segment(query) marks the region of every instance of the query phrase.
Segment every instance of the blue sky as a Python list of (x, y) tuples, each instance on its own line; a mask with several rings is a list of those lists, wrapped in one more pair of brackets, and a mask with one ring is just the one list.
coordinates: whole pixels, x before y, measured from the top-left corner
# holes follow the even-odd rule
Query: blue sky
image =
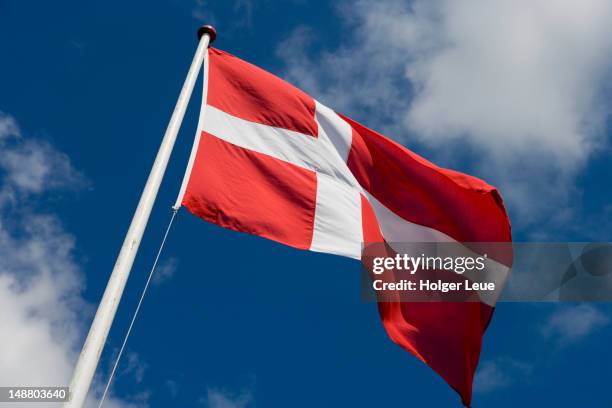
[[(0, 178), (0, 315), (4, 328), (0, 335), (0, 385), (66, 381), (119, 249), (196, 46), (195, 31), (202, 21), (214, 23), (220, 35), (215, 45), (294, 82), (330, 106), (389, 135), (436, 162), (479, 175), (499, 187), (508, 204), (517, 241), (609, 241), (612, 193), (606, 176), (612, 172), (609, 147), (610, 71), (612, 60), (611, 5), (595, 0), (551, 8), (544, 2), (500, 1), (495, 8), (483, 2), (331, 2), (213, 1), (170, 0), (151, 2), (0, 2)], [(182, 210), (168, 241), (159, 277), (147, 297), (117, 376), (109, 406), (297, 407), (315, 406), (460, 407), (459, 398), (435, 373), (387, 340), (374, 305), (360, 301), (359, 264), (347, 259), (302, 251), (209, 225)], [(612, 404), (608, 388), (612, 365), (610, 305), (501, 303), (485, 338), (474, 400), (474, 407), (559, 406), (607, 407)], [(200, 93), (195, 91), (104, 354), (94, 392), (98, 392), (128, 324), (179, 187), (197, 121)]]

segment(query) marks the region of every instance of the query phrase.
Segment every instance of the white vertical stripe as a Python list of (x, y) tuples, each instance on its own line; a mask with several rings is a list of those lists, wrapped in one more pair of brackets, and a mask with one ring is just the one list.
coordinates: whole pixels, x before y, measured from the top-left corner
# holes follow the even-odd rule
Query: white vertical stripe
[(333, 178), (317, 173), (317, 197), (313, 237), (310, 250), (329, 253), (350, 257), (357, 259), (361, 259), (362, 233), (361, 199), (359, 191)]

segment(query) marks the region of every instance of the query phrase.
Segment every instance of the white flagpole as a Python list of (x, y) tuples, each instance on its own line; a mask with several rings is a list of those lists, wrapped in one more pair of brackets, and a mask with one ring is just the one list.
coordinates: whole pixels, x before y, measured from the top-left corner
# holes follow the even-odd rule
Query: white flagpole
[(70, 400), (63, 406), (67, 408), (81, 408), (84, 404), (102, 352), (141, 240), (145, 229), (180, 127), (199, 72), (207, 52), (209, 44), (213, 42), (216, 36), (216, 30), (211, 26), (202, 26), (198, 31), (199, 43), (194, 57), (157, 155), (118, 257), (80, 355), (74, 371), (70, 387)]

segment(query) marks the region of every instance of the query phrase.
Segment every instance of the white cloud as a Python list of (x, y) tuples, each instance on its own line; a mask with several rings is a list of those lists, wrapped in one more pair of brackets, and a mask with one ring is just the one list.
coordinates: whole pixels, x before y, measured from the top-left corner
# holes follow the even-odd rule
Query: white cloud
[(8, 205), (11, 200), (13, 207), (19, 199), (23, 201), (26, 195), (37, 194), (64, 189), (78, 189), (86, 186), (88, 182), (84, 176), (74, 169), (68, 156), (52, 147), (48, 142), (42, 140), (22, 137), (20, 129), (13, 117), (0, 111), (0, 174), (2, 185), (0, 192), (0, 205)]
[(520, 223), (551, 220), (556, 213), (558, 222), (571, 218), (571, 212), (558, 210), (571, 202), (571, 194), (575, 192), (574, 179), (592, 154), (605, 142), (605, 120), (611, 104), (603, 97), (612, 62), (612, 3), (605, 0), (503, 0), (492, 2), (485, 0), (416, 0), (412, 2), (396, 0), (369, 1), (362, 0), (341, 6), (341, 16), (349, 31), (347, 39), (336, 48), (311, 55), (306, 51), (310, 43), (317, 40), (317, 33), (307, 28), (298, 28), (277, 50), (287, 65), (286, 77), (336, 109), (350, 114), (404, 142), (417, 143), (432, 150), (444, 164), (465, 164), (466, 160), (456, 160), (455, 155), (468, 155), (477, 173), (498, 185)]
[(562, 306), (552, 313), (541, 328), (541, 332), (545, 338), (553, 339), (559, 346), (564, 346), (576, 343), (594, 332), (610, 323), (610, 318), (597, 308), (588, 304), (580, 304), (575, 306)]
[[(94, 309), (81, 298), (84, 280), (84, 274), (74, 257), (75, 238), (65, 230), (57, 216), (38, 210), (35, 204), (38, 199), (59, 189), (75, 188), (83, 185), (84, 179), (71, 165), (68, 157), (45, 142), (23, 137), (15, 120), (7, 114), (0, 114), (0, 199), (0, 225), (0, 345), (0, 386), (62, 386), (68, 384), (86, 327)], [(112, 397), (106, 406), (112, 408), (143, 406), (140, 402), (135, 405)], [(93, 394), (100, 396), (101, 384), (96, 382), (93, 388)], [(87, 406), (93, 406), (95, 401), (91, 397)]]
[(178, 268), (179, 263), (177, 258), (170, 257), (159, 265), (157, 267), (152, 278), (152, 282), (154, 285), (158, 285), (172, 278)]
[(0, 151), (0, 167), (5, 173), (5, 187), (11, 186), (22, 193), (41, 193), (47, 190), (70, 187), (74, 188), (81, 187), (85, 179), (77, 172), (73, 168), (68, 157), (64, 154), (56, 150), (48, 143), (40, 140), (20, 139), (18, 143), (10, 148)]
[(250, 391), (244, 391), (237, 395), (232, 394), (216, 389), (208, 389), (207, 397), (200, 401), (208, 408), (246, 408), (254, 405), (253, 397)]
[(20, 130), (14, 118), (1, 111), (0, 112), (0, 140), (10, 137), (20, 137)]
[(131, 375), (137, 383), (141, 383), (143, 381), (145, 372), (148, 366), (141, 358), (137, 353), (133, 352), (128, 352), (125, 356), (123, 363), (124, 367), (121, 373), (122, 376)]
[(501, 389), (510, 386), (519, 382), (524, 382), (529, 376), (532, 370), (532, 366), (522, 361), (510, 358), (498, 358), (498, 359), (482, 362), (479, 367), (474, 379), (474, 391), (477, 393), (487, 393)]

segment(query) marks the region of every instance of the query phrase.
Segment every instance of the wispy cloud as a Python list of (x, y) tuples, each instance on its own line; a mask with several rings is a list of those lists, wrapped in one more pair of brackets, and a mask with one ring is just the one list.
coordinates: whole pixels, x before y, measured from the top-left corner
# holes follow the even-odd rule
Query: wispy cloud
[(171, 257), (159, 264), (155, 271), (151, 282), (155, 285), (158, 285), (172, 278), (178, 268), (179, 262), (177, 258)]
[(137, 353), (133, 352), (128, 352), (123, 363), (124, 368), (121, 373), (122, 377), (128, 375), (134, 378), (137, 383), (141, 383), (143, 381), (145, 372), (148, 366), (141, 358)]
[(83, 176), (73, 168), (68, 157), (64, 154), (54, 149), (49, 143), (39, 140), (26, 139), (17, 141), (14, 145), (2, 150), (0, 154), (0, 167), (5, 171), (5, 187), (13, 186), (14, 190), (23, 193), (42, 193), (48, 190), (53, 190), (61, 188), (81, 188), (86, 182)]
[(612, 64), (612, 3), (605, 0), (568, 1), (520, 0), (487, 1), (419, 0), (413, 1), (385, 0), (375, 1), (340, 2), (340, 16), (348, 31), (345, 42), (335, 48), (312, 52), (311, 44), (322, 39), (306, 27), (297, 28), (289, 38), (278, 47), (278, 55), (286, 62), (286, 77), (336, 109), (352, 115), (408, 144), (417, 144), (431, 150), (441, 162), (476, 172), (499, 185), (516, 218), (514, 224), (529, 225), (545, 222), (557, 225), (575, 215), (568, 209), (576, 191), (575, 178), (593, 154), (606, 143), (605, 122), (612, 106), (606, 97)]
[(222, 390), (209, 388), (206, 397), (201, 400), (205, 407), (210, 408), (245, 408), (254, 406), (254, 401), (252, 393), (248, 390), (244, 390), (238, 394), (232, 394)]
[(192, 16), (203, 23), (214, 25), (217, 25), (217, 18), (212, 9), (212, 2), (208, 0), (196, 0), (194, 3), (194, 7), (192, 11)]
[(544, 337), (553, 341), (560, 346), (566, 346), (576, 343), (610, 323), (610, 318), (595, 306), (587, 304), (580, 304), (571, 306), (565, 305), (561, 306), (551, 314), (541, 328), (541, 332)]
[(1, 111), (0, 112), (0, 140), (12, 137), (20, 137), (21, 133), (19, 128), (14, 118), (11, 116)]
[(82, 188), (88, 185), (88, 181), (81, 173), (74, 169), (68, 156), (52, 147), (49, 143), (43, 140), (23, 137), (18, 125), (14, 118), (0, 111), (0, 177), (2, 177), (2, 187), (0, 191), (0, 205), (6, 205), (8, 201), (22, 200), (29, 195), (39, 195), (60, 190), (73, 190)]
[(487, 361), (481, 363), (474, 379), (474, 391), (478, 393), (488, 393), (526, 381), (532, 372), (532, 366), (526, 362), (510, 358), (498, 358), (498, 359)]
[(176, 380), (169, 379), (164, 382), (164, 386), (172, 397), (176, 397), (178, 395), (179, 389), (179, 384)]

